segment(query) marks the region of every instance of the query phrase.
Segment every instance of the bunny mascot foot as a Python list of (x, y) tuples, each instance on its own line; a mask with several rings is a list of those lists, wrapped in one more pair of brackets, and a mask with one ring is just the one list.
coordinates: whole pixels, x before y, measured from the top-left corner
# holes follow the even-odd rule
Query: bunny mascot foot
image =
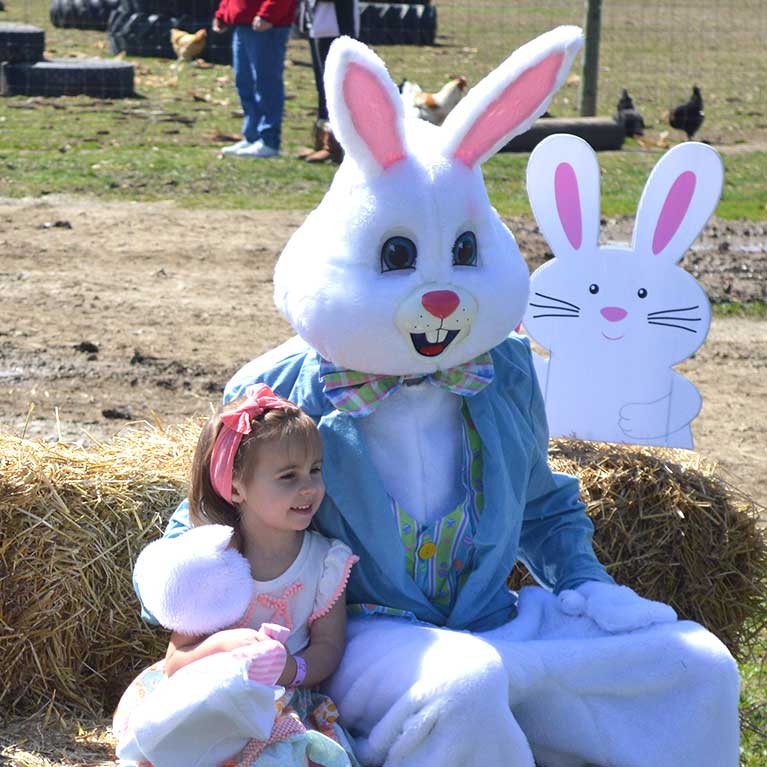
[[(728, 651), (699, 625), (676, 621), (672, 610), (615, 585), (592, 549), (593, 527), (585, 513), (576, 478), (550, 471), (545, 410), (527, 340), (513, 333), (528, 306), (529, 274), (512, 235), (490, 204), (479, 166), (546, 109), (581, 45), (580, 29), (562, 26), (522, 47), (464, 97), (440, 127), (404, 118), (401, 99), (381, 60), (362, 44), (341, 38), (332, 46), (325, 73), (331, 124), (346, 153), (327, 195), (288, 242), (275, 270), (275, 302), (300, 336), (244, 366), (226, 386), (227, 402), (261, 380), (316, 419), (323, 441), (326, 496), (313, 521), (322, 534), (345, 542), (360, 559), (348, 582), (349, 641), (340, 667), (328, 686), (364, 764), (392, 767), (533, 767), (534, 759), (550, 767), (592, 764), (628, 767), (736, 767), (738, 760), (738, 673)], [(506, 587), (507, 572), (519, 558), (544, 588), (530, 588), (519, 597)], [(169, 526), (168, 535), (186, 534), (188, 507), (182, 503)]]
[[(628, 767), (677, 767), (681, 764), (737, 765), (738, 723), (732, 712), (737, 709), (738, 683), (736, 667), (719, 641), (695, 623), (664, 623), (631, 633), (610, 634), (588, 618), (565, 615), (557, 598), (537, 587), (522, 590), (518, 618), (496, 629), (474, 635), (406, 624), (396, 619), (352, 620), (344, 662), (328, 688), (350, 730), (363, 734), (354, 745), (363, 764), (394, 766), (489, 764), (533, 767), (534, 762), (552, 767), (589, 764)], [(710, 727), (698, 726), (703, 719)]]

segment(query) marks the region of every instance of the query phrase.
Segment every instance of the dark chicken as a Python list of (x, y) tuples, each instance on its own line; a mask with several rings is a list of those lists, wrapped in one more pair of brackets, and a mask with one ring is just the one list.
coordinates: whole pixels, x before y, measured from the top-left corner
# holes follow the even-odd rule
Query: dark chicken
[(645, 123), (641, 114), (635, 109), (633, 101), (626, 89), (622, 89), (622, 93), (617, 105), (617, 113), (615, 118), (618, 123), (623, 126), (626, 137), (640, 136), (644, 134)]
[(704, 120), (703, 103), (701, 92), (698, 86), (693, 86), (693, 90), (692, 95), (689, 101), (676, 107), (668, 115), (669, 123), (673, 128), (684, 131), (687, 135), (687, 139), (691, 140), (700, 127)]

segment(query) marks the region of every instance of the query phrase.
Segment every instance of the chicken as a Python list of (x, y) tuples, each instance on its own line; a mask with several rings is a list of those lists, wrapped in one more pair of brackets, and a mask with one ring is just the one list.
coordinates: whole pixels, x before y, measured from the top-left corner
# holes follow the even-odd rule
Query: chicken
[(623, 127), (627, 137), (642, 136), (644, 133), (645, 124), (642, 115), (635, 109), (633, 101), (627, 90), (623, 88), (622, 93), (617, 105), (616, 121)]
[(192, 61), (200, 56), (206, 45), (207, 29), (203, 28), (193, 33), (190, 33), (173, 27), (170, 32), (171, 43), (179, 61)]
[(448, 114), (465, 94), (467, 83), (466, 77), (460, 76), (449, 81), (436, 93), (425, 92), (415, 83), (404, 79), (400, 86), (401, 97), (404, 103), (406, 116), (419, 118), (440, 126)]
[(701, 92), (696, 84), (693, 88), (692, 95), (689, 101), (674, 108), (668, 115), (669, 124), (674, 128), (684, 131), (687, 135), (688, 140), (691, 140), (700, 127), (704, 120), (703, 103)]

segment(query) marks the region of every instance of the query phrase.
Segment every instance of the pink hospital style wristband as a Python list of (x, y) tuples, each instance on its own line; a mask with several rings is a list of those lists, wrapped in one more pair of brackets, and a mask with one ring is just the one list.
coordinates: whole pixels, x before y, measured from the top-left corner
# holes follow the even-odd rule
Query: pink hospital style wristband
[(289, 686), (295, 688), (299, 687), (305, 678), (307, 670), (307, 665), (305, 659), (299, 655), (293, 656), (296, 666), (296, 672), (294, 677)]

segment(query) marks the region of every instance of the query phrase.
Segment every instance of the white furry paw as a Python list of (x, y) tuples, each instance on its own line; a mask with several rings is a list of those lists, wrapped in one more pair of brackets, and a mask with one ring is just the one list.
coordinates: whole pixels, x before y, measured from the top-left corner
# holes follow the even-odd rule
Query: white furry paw
[(575, 591), (586, 600), (583, 613), (592, 619), (600, 628), (611, 633), (618, 633), (632, 631), (658, 623), (674, 622), (678, 619), (675, 610), (669, 605), (641, 597), (628, 587), (593, 581), (582, 584)]
[(233, 625), (242, 618), (251, 600), (253, 587), (249, 563), (237, 550), (229, 547), (233, 529), (224, 525), (205, 525), (193, 528), (177, 537), (160, 539), (150, 544), (141, 553), (134, 568), (134, 580), (144, 606), (164, 627), (190, 635), (209, 634)]

